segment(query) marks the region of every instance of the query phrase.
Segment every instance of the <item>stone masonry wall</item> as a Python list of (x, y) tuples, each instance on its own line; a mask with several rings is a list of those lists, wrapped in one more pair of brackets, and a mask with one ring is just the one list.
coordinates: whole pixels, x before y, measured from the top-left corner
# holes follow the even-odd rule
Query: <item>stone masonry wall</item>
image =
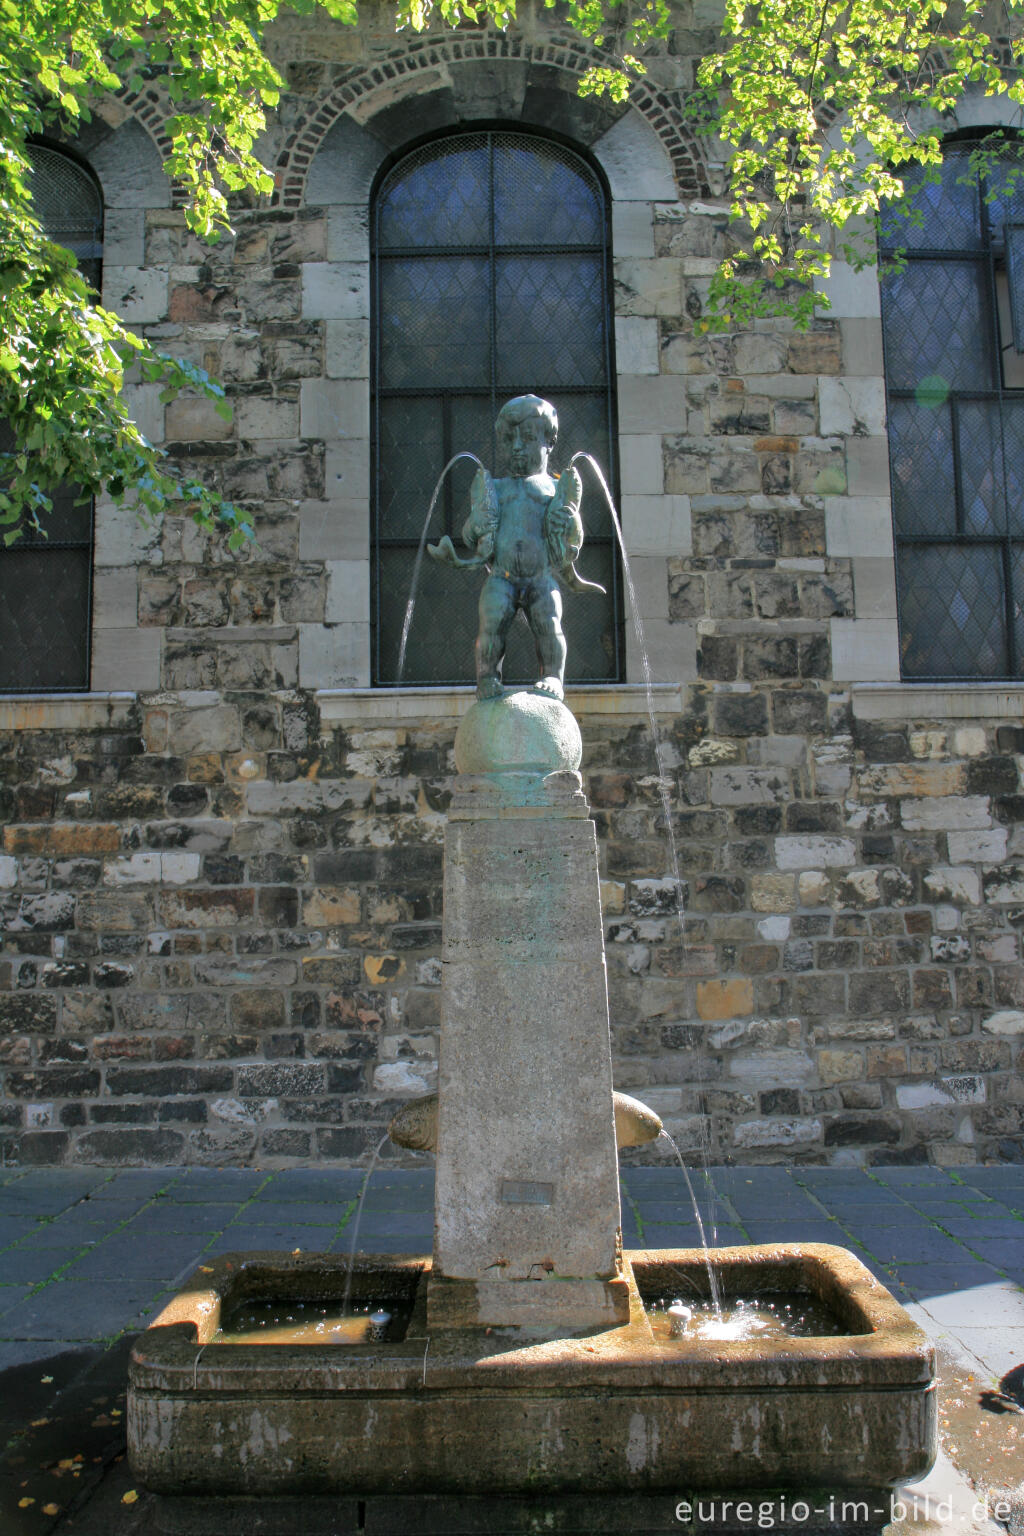
[[(736, 242), (709, 147), (688, 134), (682, 108), (711, 25), (704, 5), (680, 6), (673, 44), (627, 107), (580, 100), (575, 83), (594, 56), (529, 6), (519, 33), (397, 39), (371, 18), (359, 32), (295, 20), (273, 37), (291, 86), (264, 147), (280, 178), (273, 204), (237, 210), (234, 236), (207, 250), (189, 234), (159, 163), (164, 104), (156, 87), (104, 106), (77, 146), (97, 171), (105, 196), (105, 300), (136, 326), (224, 380), (235, 413), (228, 423), (198, 398), (161, 403), (159, 386), (132, 384), (128, 395), (144, 431), (255, 514), (258, 545), (235, 556), (176, 516), (149, 527), (103, 502), (97, 508), (92, 694), (0, 703), (0, 1157), (23, 1162), (350, 1162), (368, 1158), (396, 1106), (432, 1085), (437, 1062), (441, 843), (456, 717), (467, 694), (373, 693), (370, 686), (370, 326), (368, 200), (377, 171), (422, 134), (487, 119), (553, 130), (593, 156), (610, 186), (622, 516), (664, 740), (658, 757), (635, 689), (580, 690), (587, 786), (600, 839), (617, 1086), (651, 1102), (685, 1150), (707, 1142), (716, 1160), (968, 1162), (1022, 1156), (1024, 688), (901, 686), (877, 280), (836, 263), (829, 313), (802, 335), (783, 321), (715, 337), (703, 333), (710, 273)], [(672, 881), (656, 768), (667, 779), (683, 889)], [(628, 680), (644, 676), (637, 638), (627, 628)]]
[[(6, 737), (0, 763), (5, 821), (0, 869), (0, 1049), (4, 1159), (26, 1162), (353, 1161), (370, 1153), (399, 1104), (434, 1083), (439, 1015), (441, 849), (453, 726), (322, 729), (309, 699), (298, 693), (230, 693), (218, 698), (124, 704), (108, 726), (76, 733), (23, 729)], [(683, 929), (666, 849), (648, 725), (584, 713), (586, 782), (600, 836), (616, 1083), (654, 1106), (685, 1150), (709, 1138), (713, 1158), (963, 1162), (1016, 1155), (1020, 1133), (1024, 988), (1019, 936), (1024, 917), (1024, 730), (860, 719), (857, 700), (821, 684), (692, 685), (683, 714), (661, 722), (683, 886)], [(794, 709), (817, 712), (805, 734), (792, 731)]]

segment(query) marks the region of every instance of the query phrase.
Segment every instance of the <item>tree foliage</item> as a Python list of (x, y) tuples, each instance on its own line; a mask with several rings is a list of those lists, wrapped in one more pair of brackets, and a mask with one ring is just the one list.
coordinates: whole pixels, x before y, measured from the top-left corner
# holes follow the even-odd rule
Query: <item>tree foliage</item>
[[(222, 388), (201, 371), (160, 351), (99, 306), (68, 253), (48, 240), (33, 213), (29, 152), (33, 136), (73, 134), (110, 92), (157, 82), (169, 101), (169, 171), (187, 191), (186, 217), (192, 230), (211, 242), (229, 229), (232, 194), (267, 195), (274, 183), (256, 153), (257, 138), (284, 85), (262, 48), (266, 29), (282, 8), (281, 0), (0, 0), (0, 415), (14, 435), (14, 448), (0, 464), (0, 532), (8, 542), (29, 524), (44, 529), (52, 489), (68, 481), (134, 504), (144, 516), (170, 508), (189, 511), (204, 527), (223, 527), (235, 547), (252, 535), (246, 512), (224, 505), (204, 486), (179, 477), (128, 415), (121, 396), (126, 376), (163, 382), (165, 399), (184, 388), (207, 395), (229, 414)], [(902, 196), (905, 169), (938, 163), (944, 119), (965, 88), (1024, 102), (1020, 74), (1022, 0), (1009, 0), (994, 13), (978, 0), (910, 0), (895, 9), (888, 0), (724, 0), (720, 47), (701, 61), (689, 106), (696, 124), (721, 142), (736, 224), (750, 235), (744, 251), (725, 262), (712, 283), (714, 324), (734, 326), (764, 315), (787, 313), (805, 325), (815, 310), (814, 279), (827, 275), (838, 233), (858, 222), (868, 230), (883, 201)], [(666, 0), (543, 0), (579, 34), (604, 51), (607, 61), (585, 74), (580, 89), (622, 100), (671, 34), (675, 19)], [(516, 25), (516, 0), (392, 0), (396, 30)], [(320, 0), (320, 9), (335, 23), (356, 24), (358, 0)], [(837, 247), (855, 262), (869, 259), (871, 241)], [(317, 0), (290, 0), (291, 12), (312, 13)]]
[[(900, 203), (941, 160), (942, 136), (952, 125), (951, 113), (965, 91), (1007, 96), (1018, 113), (1024, 97), (1022, 22), (1024, 0), (987, 7), (981, 0), (913, 0), (897, 7), (885, 0), (726, 0), (722, 48), (700, 63), (698, 111), (728, 149), (732, 212), (752, 233), (746, 252), (724, 263), (711, 289), (721, 324), (740, 324), (760, 316), (789, 312), (805, 325), (815, 309), (814, 279), (827, 276), (834, 248), (858, 266), (873, 258), (876, 220), (886, 201)], [(836, 233), (853, 228), (855, 238), (836, 241)], [(754, 271), (742, 269), (744, 256), (754, 259)]]

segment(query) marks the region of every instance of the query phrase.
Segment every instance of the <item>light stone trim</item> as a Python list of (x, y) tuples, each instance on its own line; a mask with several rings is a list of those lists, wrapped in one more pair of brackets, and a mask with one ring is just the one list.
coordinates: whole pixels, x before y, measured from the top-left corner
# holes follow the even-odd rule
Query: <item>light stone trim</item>
[(888, 496), (850, 496), (825, 496), (826, 546), (828, 556), (841, 558), (852, 557), (879, 557), (887, 554), (892, 564), (893, 543), (891, 503)]
[(872, 618), (838, 619), (830, 619), (830, 627), (834, 678), (837, 682), (898, 680), (900, 674), (899, 627), (895, 618)]
[(592, 152), (607, 176), (614, 201), (674, 201), (678, 195), (672, 164), (659, 136), (643, 116), (634, 109), (628, 112), (592, 145)]
[(50, 731), (116, 728), (129, 725), (137, 696), (135, 692), (121, 691), (93, 691), (80, 694), (41, 694), (0, 696), (0, 731), (44, 730)]
[[(317, 690), (316, 699), (323, 724), (372, 725), (457, 721), (469, 708), (475, 697), (475, 689), (470, 685), (454, 687), (385, 689), (353, 688)], [(644, 719), (648, 717), (647, 688), (641, 684), (584, 685), (566, 688), (566, 703), (576, 716), (587, 718)], [(653, 683), (651, 690), (651, 705), (656, 715), (674, 716), (683, 709), (682, 687), (679, 683)]]
[[(697, 628), (694, 622), (674, 622), (656, 617), (644, 618), (643, 633), (647, 662), (646, 674), (659, 683), (669, 682), (677, 679), (683, 682), (696, 681), (698, 674), (697, 651)], [(627, 618), (626, 643), (627, 677), (632, 679), (646, 676), (639, 645), (633, 624)]]
[(828, 317), (837, 319), (860, 318), (877, 318), (880, 314), (880, 294), (876, 267), (872, 265), (858, 271), (851, 264), (840, 261), (833, 261), (829, 278), (818, 280), (815, 285), (817, 290), (829, 299)]
[(859, 682), (851, 688), (853, 713), (856, 718), (868, 720), (912, 720), (993, 719), (1019, 723), (1024, 717), (1024, 684), (1002, 683), (945, 684), (911, 683), (890, 684)]
[(623, 495), (622, 500), (622, 520), (623, 536), (629, 556), (660, 556), (663, 561), (668, 557), (692, 555), (692, 518), (690, 497), (683, 494)]
[(159, 628), (132, 628), (94, 629), (92, 659), (92, 687), (98, 691), (126, 684), (140, 692), (151, 692), (159, 688), (161, 680), (161, 638), (163, 631)]

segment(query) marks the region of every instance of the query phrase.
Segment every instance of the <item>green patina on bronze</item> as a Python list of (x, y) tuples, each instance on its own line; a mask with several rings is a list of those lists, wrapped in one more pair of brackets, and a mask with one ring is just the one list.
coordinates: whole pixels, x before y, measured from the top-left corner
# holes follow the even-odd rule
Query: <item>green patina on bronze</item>
[(508, 474), (496, 479), (481, 467), (471, 486), (471, 513), (463, 528), (463, 542), (475, 552), (469, 560), (458, 556), (448, 535), (427, 549), (433, 559), (462, 568), (485, 567), (488, 572), (479, 601), (480, 626), (476, 646), (477, 695), (482, 699), (500, 696), (507, 635), (518, 611), (523, 610), (535, 639), (540, 675), (534, 689), (557, 699), (563, 698), (567, 646), (563, 630), (561, 584), (574, 591), (605, 590), (581, 577), (575, 567), (584, 537), (580, 509), (583, 488), (577, 471), (571, 466), (559, 478), (548, 474), (548, 460), (557, 438), (557, 415), (551, 404), (530, 393), (507, 402), (497, 417), (498, 450)]

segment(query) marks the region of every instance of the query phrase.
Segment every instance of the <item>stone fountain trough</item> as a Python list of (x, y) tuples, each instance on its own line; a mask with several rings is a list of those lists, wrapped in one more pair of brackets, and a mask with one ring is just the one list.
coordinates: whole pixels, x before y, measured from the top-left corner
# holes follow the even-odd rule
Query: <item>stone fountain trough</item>
[[(136, 1479), (174, 1505), (283, 1497), (304, 1503), (319, 1496), (583, 1496), (593, 1499), (757, 1490), (867, 1494), (875, 1515), (792, 1529), (881, 1530), (885, 1490), (926, 1472), (934, 1455), (936, 1421), (932, 1348), (901, 1307), (852, 1255), (826, 1244), (714, 1249), (710, 1258), (726, 1298), (794, 1291), (826, 1303), (841, 1332), (768, 1341), (657, 1338), (642, 1302), (659, 1295), (689, 1295), (708, 1284), (701, 1251), (622, 1252), (616, 1142), (657, 1134), (657, 1117), (614, 1093), (595, 832), (581, 788), (579, 728), (556, 698), (524, 692), (478, 701), (460, 724), (445, 859), (442, 1025), (438, 1095), (392, 1125), (393, 1137), (437, 1152), (433, 1256), (359, 1258), (350, 1283), (353, 1303), (387, 1303), (392, 1331), (377, 1343), (302, 1337), (260, 1344), (232, 1332), (231, 1317), (269, 1297), (285, 1310), (346, 1297), (348, 1256), (239, 1254), (206, 1265), (135, 1344), (130, 1369), (127, 1441)], [(580, 1529), (639, 1529), (632, 1511), (626, 1526), (606, 1527), (607, 1511), (593, 1504)], [(444, 1531), (511, 1529), (467, 1524), (461, 1507)], [(393, 1530), (428, 1529), (408, 1512)]]
[(432, 1327), (427, 1320), (432, 1267), (428, 1258), (360, 1257), (351, 1294), (408, 1298), (412, 1309), (403, 1338), (353, 1345), (216, 1343), (223, 1313), (239, 1297), (340, 1299), (346, 1285), (347, 1259), (320, 1255), (250, 1254), (222, 1257), (201, 1269), (136, 1344), (132, 1357), (128, 1431), (134, 1475), (155, 1492), (179, 1495), (538, 1493), (772, 1489), (877, 1492), (924, 1473), (934, 1457), (935, 1415), (932, 1347), (900, 1306), (851, 1254), (825, 1244), (711, 1250), (725, 1298), (801, 1290), (826, 1303), (846, 1331), (835, 1335), (765, 1341), (656, 1341), (640, 1298), (707, 1284), (702, 1251), (629, 1251), (622, 1261), (629, 1299), (629, 1321), (560, 1338), (533, 1338), (540, 1328)]

